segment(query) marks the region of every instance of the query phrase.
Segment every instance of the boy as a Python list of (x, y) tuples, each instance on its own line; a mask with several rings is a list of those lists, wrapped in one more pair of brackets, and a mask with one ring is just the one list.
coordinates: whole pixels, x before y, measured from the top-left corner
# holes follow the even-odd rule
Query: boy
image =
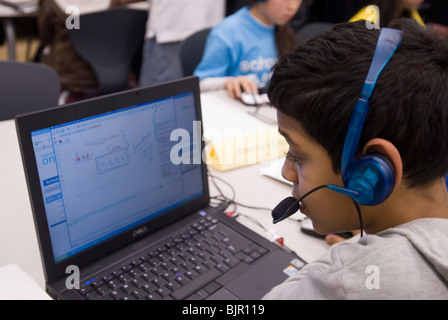
[[(341, 243), (332, 247), (324, 257), (308, 265), (266, 295), (266, 299), (448, 299), (448, 195), (444, 179), (448, 169), (448, 43), (431, 35), (410, 19), (400, 19), (392, 27), (401, 30), (402, 39), (392, 57), (380, 75), (370, 99), (370, 104), (356, 151), (356, 158), (370, 154), (386, 158), (394, 175), (391, 194), (383, 202), (373, 205), (360, 205), (360, 215), (349, 196), (324, 188), (312, 193), (302, 201), (301, 212), (310, 217), (317, 232), (325, 234), (357, 229), (362, 225), (366, 234), (356, 243)], [(333, 30), (308, 41), (280, 59), (275, 67), (268, 94), (272, 104), (277, 110), (279, 131), (286, 139), (290, 147), (281, 174), (293, 184), (293, 196), (298, 199), (317, 186), (332, 184), (344, 186), (341, 161), (347, 131), (353, 111), (367, 75), (381, 30), (367, 29), (364, 21), (337, 25)]]

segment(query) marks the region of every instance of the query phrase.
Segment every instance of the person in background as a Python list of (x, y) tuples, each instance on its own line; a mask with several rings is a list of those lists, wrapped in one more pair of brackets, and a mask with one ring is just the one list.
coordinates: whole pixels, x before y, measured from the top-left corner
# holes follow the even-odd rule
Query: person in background
[(253, 0), (251, 7), (244, 7), (225, 19), (211, 30), (207, 40), (202, 59), (193, 73), (200, 78), (201, 91), (226, 89), (231, 98), (241, 98), (242, 92), (257, 94), (261, 88), (265, 88), (269, 84), (272, 68), (279, 56), (295, 47), (296, 41), (294, 34), (288, 24), (301, 6), (302, 0), (273, 0), (259, 1)]
[(424, 26), (425, 24), (423, 20), (418, 11), (424, 0), (373, 0), (369, 5), (374, 5), (378, 7), (379, 11), (379, 22), (374, 20), (374, 13), (373, 13), (365, 7), (363, 8), (348, 21), (351, 22), (361, 20), (368, 20), (379, 25), (379, 27), (387, 27), (397, 19), (402, 17), (407, 18), (411, 18), (418, 22), (420, 25)]
[(139, 85), (145, 86), (179, 78), (183, 76), (183, 71), (180, 59), (180, 48), (181, 42), (194, 33), (200, 30), (212, 27), (222, 20), (225, 14), (225, 0), (149, 0), (149, 15), (145, 39)]
[(41, 49), (37, 60), (50, 66), (57, 72), (60, 78), (62, 89), (71, 97), (64, 100), (67, 102), (79, 100), (87, 97), (83, 92), (89, 89), (93, 89), (97, 87), (96, 77), (91, 67), (76, 51), (70, 40), (69, 34), (66, 24), (66, 20), (69, 15), (66, 11), (67, 7), (73, 5), (78, 6), (80, 14), (92, 13), (116, 6), (125, 5), (140, 0), (41, 0), (39, 4), (39, 10), (37, 19), (38, 31)]
[(444, 39), (448, 39), (448, 1), (444, 0), (426, 0), (423, 4), (419, 12), (420, 12), (425, 21), (431, 28), (434, 32)]

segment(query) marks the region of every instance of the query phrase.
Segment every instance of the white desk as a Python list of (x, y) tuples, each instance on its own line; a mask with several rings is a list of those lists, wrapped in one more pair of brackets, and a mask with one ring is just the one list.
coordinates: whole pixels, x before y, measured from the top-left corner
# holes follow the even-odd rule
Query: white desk
[[(292, 187), (285, 183), (260, 174), (260, 169), (269, 164), (267, 162), (228, 171), (221, 172), (209, 167), (210, 172), (231, 184), (236, 194), (236, 201), (249, 206), (268, 208), (272, 209), (282, 200), (291, 195)], [(201, 93), (201, 98), (204, 132), (206, 138), (210, 130), (220, 131), (239, 126), (264, 129), (276, 126), (270, 122), (261, 121), (247, 112), (254, 112), (254, 107), (248, 107), (236, 100), (231, 99), (225, 91)], [(272, 224), (271, 213), (265, 210), (257, 210), (238, 207), (237, 211), (254, 218), (267, 229), (275, 228), (278, 234), (283, 237), (286, 245), (304, 259), (309, 262), (319, 258), (329, 247), (324, 240), (312, 237), (301, 232), (299, 222), (292, 220), (305, 217), (299, 212), (291, 218), (275, 225)], [(265, 237), (267, 233), (256, 224), (242, 217), (237, 220)], [(274, 108), (268, 107), (261, 107), (258, 113), (262, 115), (264, 119), (276, 119), (276, 112)], [(231, 196), (231, 190), (223, 184), (218, 182), (219, 186), (226, 195)], [(230, 114), (225, 118), (233, 118), (232, 123), (226, 123), (222, 121), (226, 112)], [(217, 194), (212, 182), (210, 184), (212, 195)]]
[(15, 123), (11, 120), (6, 121), (0, 121), (0, 148), (1, 152), (0, 163), (0, 215), (1, 219), (0, 226), (0, 267), (12, 263), (16, 263), (26, 272), (42, 287), (44, 287), (44, 277), (34, 224), (28, 194), (15, 127)]
[[(0, 121), (0, 213), (1, 217), (0, 230), (0, 267), (14, 263), (31, 276), (40, 287), (44, 288), (44, 277), (28, 194), (14, 122), (10, 121)], [(218, 172), (211, 168), (211, 172), (230, 183), (236, 191), (236, 201), (253, 206), (273, 208), (279, 201), (290, 195), (291, 187), (286, 184), (259, 174), (259, 170), (263, 163), (225, 172)], [(288, 219), (288, 220), (276, 225), (275, 228), (285, 240), (285, 244), (307, 261), (311, 261), (319, 257), (329, 247), (324, 241), (301, 233), (299, 223)], [(238, 211), (251, 216), (255, 218), (267, 228), (274, 227), (271, 222), (272, 220), (269, 212), (238, 207)], [(231, 105), (236, 108), (240, 107), (236, 102), (229, 99), (220, 92), (216, 96), (222, 99), (215, 99), (208, 94), (203, 95), (203, 108), (208, 117), (212, 117), (207, 112), (209, 98), (216, 103), (222, 102), (222, 108)], [(263, 235), (266, 235), (264, 231), (252, 222), (242, 217), (237, 220)], [(219, 184), (224, 192), (230, 196), (230, 190), (225, 186)], [(210, 182), (211, 195), (217, 195), (216, 190)]]

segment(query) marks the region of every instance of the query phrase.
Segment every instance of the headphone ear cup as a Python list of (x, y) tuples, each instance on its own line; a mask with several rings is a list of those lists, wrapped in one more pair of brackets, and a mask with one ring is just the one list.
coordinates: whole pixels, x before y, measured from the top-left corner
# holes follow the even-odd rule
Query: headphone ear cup
[(385, 201), (389, 197), (393, 190), (395, 185), (395, 175), (393, 167), (389, 159), (381, 154), (368, 154), (356, 160), (348, 174), (348, 179), (345, 179), (344, 184), (349, 189), (358, 192), (360, 195), (352, 197), (354, 201), (365, 206), (372, 206), (377, 205)]

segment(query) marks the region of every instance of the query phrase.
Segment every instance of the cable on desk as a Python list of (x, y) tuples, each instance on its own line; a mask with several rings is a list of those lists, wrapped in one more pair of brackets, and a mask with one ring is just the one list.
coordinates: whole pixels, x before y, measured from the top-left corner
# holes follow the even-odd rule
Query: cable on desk
[[(261, 227), (266, 233), (269, 229), (264, 226), (256, 219), (251, 216), (237, 212), (236, 211), (237, 206), (243, 207), (256, 210), (264, 210), (270, 212), (272, 209), (264, 207), (251, 206), (235, 201), (236, 194), (235, 190), (228, 182), (223, 179), (219, 177), (214, 176), (209, 170), (208, 174), (214, 186), (220, 195), (211, 197), (213, 199), (220, 201), (219, 204), (223, 202), (228, 202), (229, 204), (234, 206), (233, 212), (236, 213), (231, 216), (234, 217), (241, 216), (246, 218)], [(232, 194), (230, 198), (224, 194), (224, 193), (221, 189), (216, 182), (216, 179), (223, 183), (231, 190)]]
[[(213, 184), (218, 191), (220, 195), (211, 197), (211, 199), (217, 200), (219, 201), (217, 205), (222, 205), (226, 203), (234, 206), (231, 217), (237, 218), (235, 217), (241, 216), (249, 220), (253, 223), (257, 225), (267, 233), (269, 233), (269, 229), (264, 226), (256, 219), (251, 216), (244, 214), (236, 212), (237, 206), (258, 210), (263, 210), (268, 211), (270, 214), (272, 210), (271, 208), (252, 206), (248, 205), (235, 201), (236, 193), (234, 188), (228, 182), (223, 179), (219, 177), (214, 176), (211, 172), (207, 170), (208, 174)], [(231, 198), (227, 197), (218, 185), (217, 186), (216, 179), (223, 183), (231, 190), (232, 194)], [(299, 255), (296, 252), (288, 247), (283, 243), (283, 237), (274, 241), (278, 245), (284, 249), (293, 253), (297, 256)]]

